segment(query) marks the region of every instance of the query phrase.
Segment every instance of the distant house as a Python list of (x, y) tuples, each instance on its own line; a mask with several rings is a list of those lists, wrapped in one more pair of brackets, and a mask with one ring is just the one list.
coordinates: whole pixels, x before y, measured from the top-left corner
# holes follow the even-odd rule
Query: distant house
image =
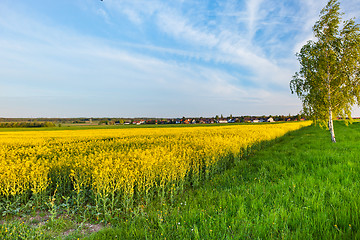
[(206, 120), (204, 119), (200, 119), (199, 122), (201, 124), (206, 124)]
[(271, 117), (270, 117), (265, 121), (268, 122), (274, 122), (274, 119)]
[(259, 123), (260, 122), (259, 119), (254, 119), (250, 121), (253, 123)]
[(214, 122), (214, 120), (212, 119), (207, 118), (206, 119), (202, 119), (198, 122), (200, 123), (205, 124), (213, 124)]
[(229, 118), (228, 123), (235, 123), (236, 119), (230, 119)]
[(225, 119), (222, 119), (218, 120), (218, 123), (227, 123), (229, 122)]
[(244, 117), (244, 120), (243, 121), (248, 123), (252, 122), (252, 119), (248, 117)]
[(141, 124), (145, 124), (145, 120), (141, 120), (139, 121), (134, 121), (133, 124), (140, 125)]

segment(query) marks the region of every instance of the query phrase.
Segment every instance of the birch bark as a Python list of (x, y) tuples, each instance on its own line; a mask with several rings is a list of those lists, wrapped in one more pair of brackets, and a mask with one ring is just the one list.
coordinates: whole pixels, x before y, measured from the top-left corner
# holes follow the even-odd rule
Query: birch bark
[(334, 143), (336, 142), (334, 130), (332, 114), (331, 94), (331, 86), (330, 71), (330, 67), (328, 64), (327, 71), (327, 84), (328, 92), (329, 110), (329, 121), (328, 126), (329, 124), (329, 130), (331, 135), (331, 139)]

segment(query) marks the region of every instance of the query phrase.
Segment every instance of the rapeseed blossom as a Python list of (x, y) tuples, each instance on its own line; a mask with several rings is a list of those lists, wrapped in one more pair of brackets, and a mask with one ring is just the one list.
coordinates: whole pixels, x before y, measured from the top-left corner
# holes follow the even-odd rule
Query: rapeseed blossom
[(190, 182), (194, 183), (208, 177), (227, 166), (228, 162), (239, 158), (253, 145), (266, 140), (270, 140), (310, 124), (310, 122), (252, 125), (239, 125), (196, 127), (108, 129), (38, 131), (0, 132), (0, 198), (4, 197), (19, 196), (24, 194), (35, 195), (44, 193), (57, 185), (62, 189), (69, 185), (79, 195), (87, 190), (100, 199), (120, 197), (124, 199), (132, 199), (135, 195), (143, 197), (150, 196), (155, 192), (159, 194), (172, 194), (182, 190)]

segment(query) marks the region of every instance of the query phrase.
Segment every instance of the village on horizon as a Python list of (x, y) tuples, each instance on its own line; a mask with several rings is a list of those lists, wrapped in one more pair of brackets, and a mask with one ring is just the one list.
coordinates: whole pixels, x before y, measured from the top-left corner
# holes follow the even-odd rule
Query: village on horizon
[(100, 118), (87, 118), (83, 117), (77, 118), (3, 118), (5, 117), (0, 118), (0, 127), (50, 127), (66, 125), (79, 126), (108, 125), (134, 125), (157, 124), (211, 124), (242, 123), (258, 123), (271, 122), (294, 121), (304, 121), (307, 119), (303, 116), (299, 114), (292, 116), (290, 115), (286, 116), (282, 115), (270, 116), (232, 116), (232, 115), (225, 117), (222, 115), (217, 115), (214, 117), (193, 117), (171, 118), (150, 118), (146, 117), (126, 118), (112, 118), (108, 117)]

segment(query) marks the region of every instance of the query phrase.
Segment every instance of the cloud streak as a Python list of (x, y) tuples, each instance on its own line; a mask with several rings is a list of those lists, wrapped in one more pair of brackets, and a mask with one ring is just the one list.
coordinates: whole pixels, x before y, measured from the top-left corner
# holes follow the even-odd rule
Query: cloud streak
[[(18, 112), (11, 111), (11, 103), (24, 111), (25, 98), (37, 105), (41, 99), (52, 103), (67, 116), (92, 115), (91, 111), (95, 111), (98, 115), (157, 116), (201, 115), (208, 116), (221, 113), (226, 114), (296, 114), (300, 109), (300, 102), (288, 91), (288, 83), (298, 66), (294, 54), (311, 36), (311, 27), (325, 1), (315, 3), (309, 0), (295, 4), (280, 3), (276, 1), (213, 1), (197, 3), (182, 1), (122, 1), (106, 0), (102, 4), (90, 2), (81, 3), (79, 15), (92, 15), (105, 23), (95, 29), (101, 29), (101, 33), (63, 25), (55, 19), (45, 22), (34, 13), (26, 14), (32, 10), (29, 6), (20, 8), (5, 4), (0, 5), (0, 30), (2, 34), (0, 38), (0, 79), (1, 97), (10, 107), (3, 106), (5, 115), (20, 116)], [(33, 116), (42, 111), (29, 109), (26, 114)], [(66, 110), (69, 103), (68, 99), (73, 99), (74, 105)], [(44, 104), (40, 104), (46, 113), (50, 108)], [(94, 109), (85, 104), (92, 104)]]

